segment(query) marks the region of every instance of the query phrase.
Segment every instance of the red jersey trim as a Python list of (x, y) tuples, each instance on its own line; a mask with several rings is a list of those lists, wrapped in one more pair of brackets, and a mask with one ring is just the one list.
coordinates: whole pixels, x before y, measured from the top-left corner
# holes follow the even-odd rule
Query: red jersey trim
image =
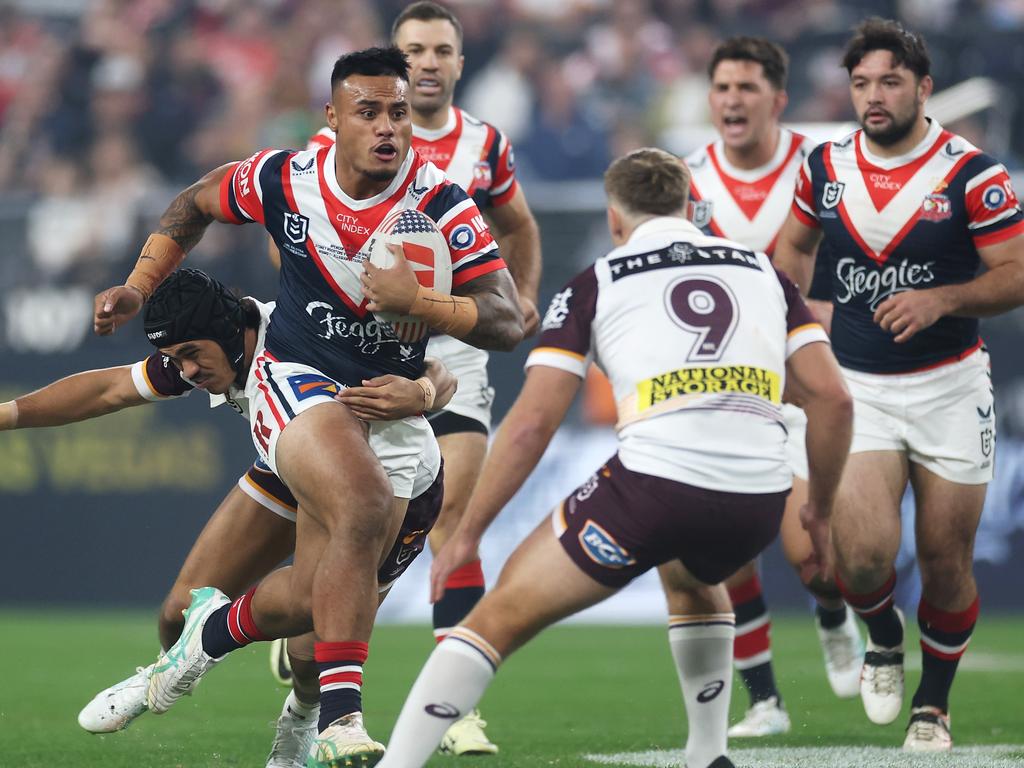
[(979, 349), (983, 347), (984, 341), (979, 337), (978, 341), (966, 350), (955, 355), (919, 368), (903, 371), (878, 374), (876, 375), (906, 375), (920, 373), (929, 371), (955, 363), (959, 362), (968, 357)]
[(475, 278), (502, 269), (507, 269), (507, 266), (503, 259), (499, 257), (480, 265), (469, 267), (453, 274), (452, 279), (452, 285), (453, 289), (463, 285)]
[(247, 222), (243, 219), (236, 216), (230, 202), (230, 193), (235, 171), (240, 163), (234, 162), (230, 169), (221, 180), (219, 194), (221, 210), (224, 217), (228, 219), (229, 223), (240, 225)]
[(976, 248), (980, 248), (995, 245), (1007, 241), (1024, 233), (1024, 221), (1019, 221), (1012, 225), (996, 231), (978, 235), (973, 237), (973, 242)]
[(509, 203), (519, 188), (518, 180), (514, 179), (510, 187), (503, 192), (490, 198), (492, 206), (499, 207)]
[(810, 228), (815, 229), (821, 229), (821, 222), (816, 218), (809, 215), (800, 208), (795, 201), (791, 206), (791, 212), (801, 223)]

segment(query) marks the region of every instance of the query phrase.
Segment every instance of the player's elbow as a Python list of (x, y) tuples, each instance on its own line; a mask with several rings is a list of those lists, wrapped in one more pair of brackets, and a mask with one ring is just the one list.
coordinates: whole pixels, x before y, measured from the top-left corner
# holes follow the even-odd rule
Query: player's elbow
[(825, 416), (833, 427), (844, 427), (852, 424), (854, 408), (853, 399), (841, 377), (829, 377), (827, 381), (816, 387), (805, 406), (806, 411), (819, 413)]

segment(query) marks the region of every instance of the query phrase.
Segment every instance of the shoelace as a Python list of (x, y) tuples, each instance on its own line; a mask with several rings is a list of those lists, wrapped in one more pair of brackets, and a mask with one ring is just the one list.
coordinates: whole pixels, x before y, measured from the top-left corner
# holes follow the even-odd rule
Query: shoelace
[(938, 739), (941, 735), (941, 726), (937, 723), (925, 720), (917, 720), (911, 724), (910, 729), (915, 740), (924, 741), (933, 741)]
[(900, 680), (899, 669), (894, 665), (871, 665), (864, 668), (871, 671), (866, 673), (870, 675), (869, 679), (873, 692), (879, 695), (885, 696), (894, 694), (898, 692)]
[(858, 655), (855, 651), (854, 645), (846, 635), (830, 632), (825, 638), (826, 654), (830, 662), (836, 667), (841, 668), (845, 668), (855, 663), (858, 659)]

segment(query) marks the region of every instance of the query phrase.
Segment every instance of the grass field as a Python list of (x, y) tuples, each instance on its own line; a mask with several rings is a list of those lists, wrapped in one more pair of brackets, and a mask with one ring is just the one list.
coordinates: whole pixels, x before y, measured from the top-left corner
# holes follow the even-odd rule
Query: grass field
[[(211, 674), (195, 694), (164, 716), (144, 715), (126, 731), (106, 736), (88, 735), (76, 725), (77, 712), (98, 690), (126, 676), (155, 655), (155, 621), (141, 614), (32, 613), (0, 611), (0, 767), (5, 768), (194, 768), (263, 765), (285, 690), (269, 677), (265, 645), (243, 649)], [(482, 704), (491, 735), (503, 751), (495, 758), (435, 758), (429, 765), (508, 768), (550, 765), (572, 767), (681, 765), (686, 723), (664, 631), (657, 627), (614, 627), (574, 625), (551, 630), (507, 662)], [(787, 736), (730, 745), (738, 766), (983, 766), (990, 768), (1024, 764), (1024, 712), (1020, 692), (1024, 685), (1024, 619), (984, 616), (954, 687), (953, 730), (958, 750), (952, 758), (906, 760), (895, 748), (902, 742), (905, 717), (887, 728), (868, 724), (859, 701), (836, 701), (828, 688), (810, 618), (776, 619), (774, 632), (776, 667), (794, 730)], [(406, 693), (434, 642), (426, 627), (382, 626), (376, 629), (365, 674), (365, 712), (370, 733), (385, 741)], [(918, 679), (919, 659), (914, 632), (908, 656), (908, 687), (911, 692)], [(735, 688), (732, 710), (737, 717), (746, 704), (745, 693)]]

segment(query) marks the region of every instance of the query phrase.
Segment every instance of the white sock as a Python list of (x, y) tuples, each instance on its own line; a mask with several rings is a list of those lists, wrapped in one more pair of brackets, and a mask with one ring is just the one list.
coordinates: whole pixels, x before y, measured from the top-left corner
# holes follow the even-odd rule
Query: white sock
[(290, 711), (296, 716), (302, 719), (316, 719), (319, 715), (319, 703), (311, 705), (306, 704), (297, 698), (294, 690), (291, 690), (286, 700), (282, 712)]
[(449, 727), (475, 707), (493, 678), (501, 658), (485, 639), (465, 627), (457, 627), (436, 647), (421, 672), (407, 698), (394, 729), (383, 760), (378, 764), (379, 768), (417, 768), (423, 766), (431, 756)]
[(705, 768), (720, 756), (726, 755), (728, 716), (731, 693), (733, 646), (735, 634), (735, 616), (731, 613), (670, 616), (669, 641), (681, 685), (688, 721), (688, 738), (686, 746), (686, 765), (690, 768)]

